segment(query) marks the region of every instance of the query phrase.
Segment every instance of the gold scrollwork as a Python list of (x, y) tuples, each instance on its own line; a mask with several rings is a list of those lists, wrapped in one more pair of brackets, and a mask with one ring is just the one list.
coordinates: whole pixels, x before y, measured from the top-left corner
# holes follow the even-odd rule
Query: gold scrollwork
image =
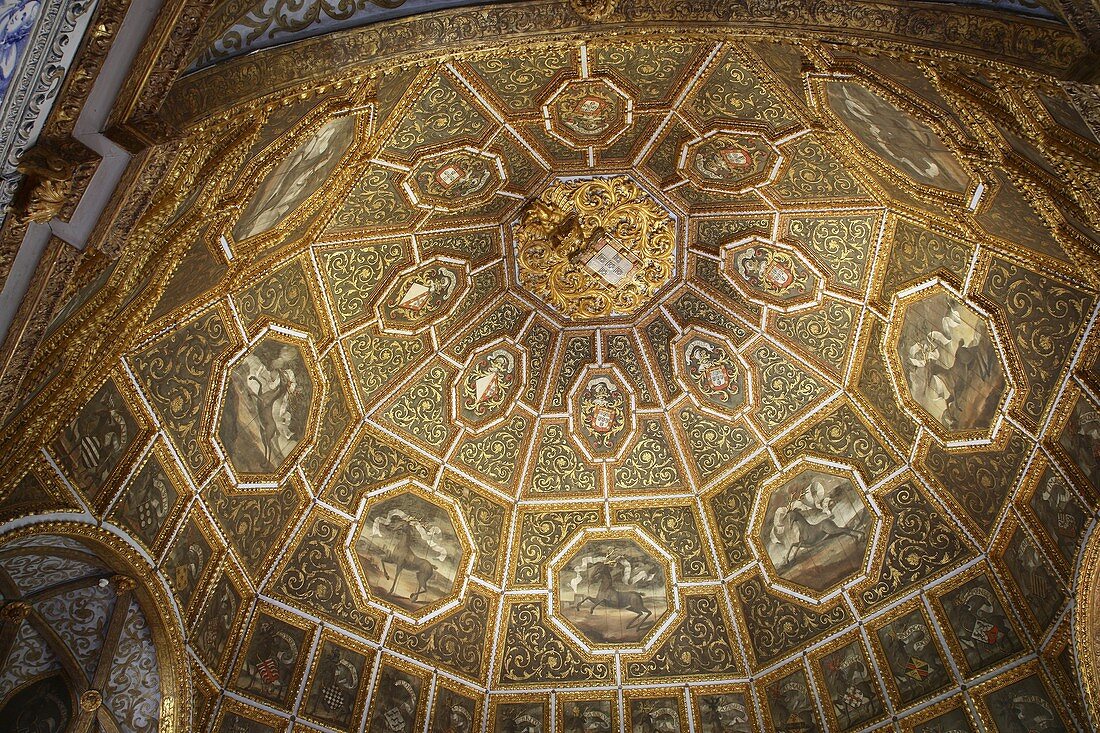
[(631, 179), (621, 176), (555, 183), (524, 209), (515, 233), (521, 284), (570, 318), (587, 319), (632, 313), (640, 309), (674, 272), (675, 230), (671, 216)]

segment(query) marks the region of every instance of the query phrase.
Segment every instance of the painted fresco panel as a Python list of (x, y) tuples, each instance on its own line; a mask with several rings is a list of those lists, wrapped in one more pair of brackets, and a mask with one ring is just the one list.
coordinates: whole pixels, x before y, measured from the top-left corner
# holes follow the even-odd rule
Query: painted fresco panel
[(558, 608), (561, 614), (584, 637), (594, 644), (626, 644), (640, 642), (668, 610), (667, 586), (668, 580), (664, 566), (632, 539), (591, 539), (558, 570), (556, 586)]
[(897, 351), (910, 396), (937, 422), (948, 431), (982, 430), (991, 426), (1006, 388), (1005, 374), (986, 321), (971, 308), (949, 293), (940, 292), (908, 304), (903, 317)]
[(344, 116), (327, 123), (273, 168), (263, 179), (233, 229), (233, 238), (239, 241), (266, 231), (281, 223), (322, 186), (354, 138), (356, 127), (356, 117)]
[(314, 391), (313, 378), (301, 346), (272, 338), (265, 338), (246, 354), (230, 371), (218, 435), (234, 468), (241, 474), (270, 474), (280, 472), (284, 463), (306, 436)]
[(355, 544), (355, 553), (364, 572), (372, 596), (408, 611), (416, 611), (453, 593), (460, 579), (459, 570), (464, 564), (466, 550), (460, 541), (450, 515), (445, 509), (415, 494), (403, 493), (373, 505), (364, 517), (363, 528)]
[(819, 591), (824, 591), (859, 571), (863, 564), (868, 538), (870, 513), (851, 479), (815, 470), (806, 470), (771, 491), (759, 532), (759, 537), (778, 576), (793, 583)]
[(965, 191), (969, 178), (955, 156), (931, 127), (901, 109), (878, 93), (857, 82), (830, 82), (828, 86), (828, 104), (842, 121), (862, 143), (905, 175), (923, 184), (958, 192)]

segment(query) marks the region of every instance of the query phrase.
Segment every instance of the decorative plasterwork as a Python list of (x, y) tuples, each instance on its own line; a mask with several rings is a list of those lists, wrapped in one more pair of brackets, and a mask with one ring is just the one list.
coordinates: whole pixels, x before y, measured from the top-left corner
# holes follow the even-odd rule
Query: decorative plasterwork
[[(28, 496), (81, 507), (149, 552), (176, 600), (204, 698), (195, 700), (199, 728), (250, 721), (279, 730), (296, 717), (339, 729), (446, 719), (446, 710), (487, 730), (533, 721), (565, 727), (577, 708), (637, 726), (732, 719), (863, 725), (965, 709), (992, 721), (1014, 694), (1036, 695), (1069, 729), (1083, 720), (1066, 665), (1069, 572), (1079, 552), (1058, 527), (1082, 527), (1096, 507), (1094, 320), (1097, 296), (1084, 230), (1068, 224), (1093, 212), (1087, 194), (1063, 195), (1005, 163), (1024, 140), (1070, 175), (1089, 177), (1086, 146), (1068, 150), (1052, 116), (994, 114), (959, 99), (940, 68), (888, 56), (837, 59), (823, 43), (632, 35), (485, 49), (402, 71), (376, 89), (356, 79), (242, 109), (193, 131), (194, 161), (168, 168), (164, 203), (165, 271), (122, 310), (144, 318), (46, 435), (29, 433), (38, 465), (20, 468), (6, 517), (39, 510)], [(674, 220), (674, 274), (631, 314), (568, 319), (523, 285), (515, 256), (519, 211), (555, 181), (600, 180), (606, 174), (629, 176)], [(230, 374), (273, 337), (308, 365), (311, 420), (274, 474), (241, 485), (220, 433)], [(940, 138), (946, 153), (996, 178), (973, 210), (966, 196), (921, 184), (874, 157), (830, 115), (818, 86), (839, 75), (888, 92), (895, 124), (958, 125), (959, 135)], [(939, 435), (934, 413), (912, 396), (898, 347), (908, 319), (930, 303), (940, 310), (930, 322), (955, 350), (990, 343), (1006, 384), (995, 427), (979, 414), (983, 436)], [(266, 177), (350, 108), (362, 116), (355, 144), (303, 201), (294, 174), (266, 196), (279, 215), (263, 233), (221, 243)], [(614, 140), (571, 147), (547, 132), (542, 105), (569, 80), (606, 78), (633, 101), (631, 121)], [(699, 184), (680, 163), (684, 149), (710, 130), (759, 131), (783, 160), (763, 181), (732, 191)], [(889, 635), (927, 628), (924, 665), (946, 660), (943, 684), (906, 687), (907, 651)], [(999, 66), (988, 95), (1022, 104), (1043, 80)], [(462, 163), (493, 161), (492, 196), (480, 197)], [(56, 333), (79, 337), (95, 298), (77, 303)], [(441, 184), (430, 206), (411, 193), (413, 169)], [(937, 371), (953, 395), (966, 393), (960, 358)], [(792, 305), (760, 291), (799, 279), (807, 285)], [(237, 427), (265, 417), (261, 400), (241, 400)], [(988, 342), (958, 337), (956, 319), (988, 330)], [(973, 636), (977, 611), (1002, 633)], [(112, 442), (129, 414), (134, 445)], [(957, 318), (936, 299), (948, 293), (962, 305)], [(70, 459), (85, 437), (91, 440), (83, 467)], [(108, 378), (119, 399), (96, 397)], [(88, 475), (109, 477), (89, 494)]]
[[(206, 45), (199, 45), (193, 54), (189, 71), (194, 71), (263, 48), (321, 35), (342, 29), (366, 25), (389, 19), (470, 4), (470, 0), (358, 0), (351, 4), (342, 4), (332, 0), (312, 0), (292, 7), (279, 0), (239, 0), (224, 3), (207, 21), (200, 34)], [(1046, 3), (1029, 0), (973, 0), (967, 3), (956, 0), (932, 0), (947, 5), (972, 5), (1011, 16), (1016, 14), (1044, 19), (1061, 20), (1059, 12)], [(615, 0), (572, 0), (576, 12), (590, 22), (607, 21), (621, 4)]]
[[(9, 7), (4, 14), (4, 30), (11, 36), (3, 38), (4, 50), (0, 64), (0, 158), (0, 209), (4, 209), (11, 201), (20, 178), (17, 167), (23, 155), (35, 142), (57, 97), (87, 26), (98, 4), (97, 0), (40, 0)], [(19, 38), (25, 32), (26, 40)]]

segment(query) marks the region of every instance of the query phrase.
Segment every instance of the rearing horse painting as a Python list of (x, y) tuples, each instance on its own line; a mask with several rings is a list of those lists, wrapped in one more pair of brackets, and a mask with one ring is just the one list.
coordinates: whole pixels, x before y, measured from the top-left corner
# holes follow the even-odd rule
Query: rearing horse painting
[(451, 593), (454, 589), (465, 554), (464, 546), (459, 540), (450, 514), (442, 507), (411, 491), (402, 491), (367, 507), (362, 527), (355, 544), (355, 553), (371, 594), (377, 600), (414, 612), (421, 610)]
[(591, 565), (590, 586), (595, 585), (597, 589), (594, 596), (586, 595), (575, 604), (578, 611), (587, 603), (591, 603), (590, 614), (600, 607), (605, 606), (612, 609), (623, 609), (635, 614), (626, 625), (627, 629), (637, 624), (640, 628), (652, 615), (652, 611), (648, 609), (641, 592), (630, 590), (622, 590), (617, 587), (622, 584), (616, 580), (621, 577), (622, 569), (615, 560), (610, 559)]
[(661, 620), (669, 606), (666, 594), (667, 578), (663, 564), (639, 543), (627, 537), (603, 537), (585, 542), (577, 553), (558, 570), (557, 592), (559, 596), (559, 612), (584, 636), (595, 644), (640, 642)]
[(857, 488), (847, 477), (808, 468), (797, 474), (770, 493), (758, 536), (765, 549), (775, 571), (781, 578), (818, 591), (823, 591), (855, 573), (862, 566), (867, 546), (871, 518)]

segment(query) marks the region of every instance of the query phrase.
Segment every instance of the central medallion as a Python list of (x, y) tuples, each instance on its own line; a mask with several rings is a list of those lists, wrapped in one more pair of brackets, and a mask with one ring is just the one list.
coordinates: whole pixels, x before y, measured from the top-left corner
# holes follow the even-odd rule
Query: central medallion
[(629, 177), (619, 177), (556, 181), (523, 209), (514, 231), (520, 284), (561, 313), (573, 319), (589, 319), (632, 314), (648, 304), (655, 292), (668, 282), (675, 270), (675, 224), (672, 215)]

